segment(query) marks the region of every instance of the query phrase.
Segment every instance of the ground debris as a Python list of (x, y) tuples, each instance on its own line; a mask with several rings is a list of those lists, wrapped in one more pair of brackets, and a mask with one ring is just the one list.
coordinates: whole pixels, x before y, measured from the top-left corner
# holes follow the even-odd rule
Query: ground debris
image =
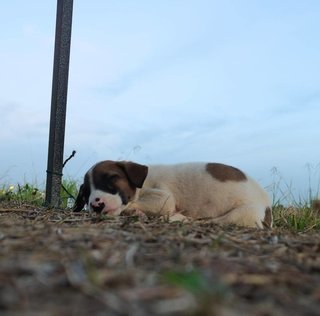
[(260, 230), (231, 226), (221, 227), (207, 220), (182, 223), (161, 221), (157, 219), (140, 219), (136, 217), (98, 218), (86, 213), (26, 207), (8, 209), (0, 206), (0, 314), (55, 315), (218, 315), (320, 315), (320, 234), (315, 232), (295, 233), (279, 229)]

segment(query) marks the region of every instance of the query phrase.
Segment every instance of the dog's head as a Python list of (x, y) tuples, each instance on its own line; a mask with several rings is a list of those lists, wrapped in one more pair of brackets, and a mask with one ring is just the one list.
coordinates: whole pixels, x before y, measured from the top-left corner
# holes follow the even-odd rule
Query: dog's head
[(102, 161), (93, 166), (85, 175), (83, 184), (80, 187), (79, 193), (75, 201), (74, 211), (81, 211), (86, 204), (90, 210), (99, 213), (114, 215), (119, 215), (126, 205), (134, 198), (137, 188), (141, 188), (144, 182), (148, 172), (148, 167), (146, 166), (131, 162), (121, 161)]

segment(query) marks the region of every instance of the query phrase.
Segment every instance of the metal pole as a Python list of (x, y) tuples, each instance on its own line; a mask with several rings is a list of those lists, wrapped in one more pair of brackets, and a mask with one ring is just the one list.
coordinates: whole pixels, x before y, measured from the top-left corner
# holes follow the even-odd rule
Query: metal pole
[(60, 194), (62, 173), (64, 146), (66, 111), (67, 99), (68, 79), (71, 36), (72, 22), (73, 0), (57, 0), (57, 6), (56, 25), (53, 76), (51, 106), (50, 125), (47, 168), (46, 197), (46, 205), (56, 207), (60, 206)]

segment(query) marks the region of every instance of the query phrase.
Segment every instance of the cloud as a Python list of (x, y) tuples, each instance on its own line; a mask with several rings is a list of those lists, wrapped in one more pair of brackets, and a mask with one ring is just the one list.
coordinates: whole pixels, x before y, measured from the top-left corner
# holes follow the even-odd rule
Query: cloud
[[(244, 169), (266, 183), (270, 182), (270, 169), (275, 165), (289, 178), (298, 179), (299, 186), (306, 187), (303, 175), (305, 163), (316, 164), (320, 153), (316, 143), (318, 132), (320, 63), (319, 59), (320, 43), (317, 39), (320, 9), (318, 2), (252, 2), (245, 4), (235, 1), (203, 1), (122, 2), (110, 1), (96, 1), (94, 6), (84, 2), (75, 3), (70, 68), (65, 149), (66, 155), (74, 149), (78, 150), (77, 157), (66, 167), (65, 174), (78, 178), (98, 159), (130, 159), (148, 163), (175, 162), (197, 160), (213, 160), (232, 164)], [(10, 176), (17, 179), (35, 174), (43, 178), (45, 171), (52, 77), (55, 5), (22, 5), (15, 0), (7, 3), (9, 16), (3, 16), (4, 29), (0, 57), (3, 62), (0, 80), (1, 167), (0, 176), (10, 167)]]
[(0, 141), (5, 142), (10, 142), (14, 141), (21, 142), (27, 138), (37, 137), (39, 139), (46, 139), (48, 132), (48, 116), (43, 112), (38, 112), (36, 108), (33, 107), (29, 108), (25, 106), (11, 102), (0, 102), (1, 113), (0, 120), (1, 132), (0, 137)]

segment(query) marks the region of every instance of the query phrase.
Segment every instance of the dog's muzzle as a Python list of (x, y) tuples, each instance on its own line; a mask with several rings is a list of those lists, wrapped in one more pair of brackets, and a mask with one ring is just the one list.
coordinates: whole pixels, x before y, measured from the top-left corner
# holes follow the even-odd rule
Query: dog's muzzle
[(90, 205), (91, 209), (95, 212), (97, 213), (101, 213), (102, 211), (105, 207), (105, 203), (100, 201), (100, 199), (98, 198), (96, 198), (94, 203), (91, 202)]

